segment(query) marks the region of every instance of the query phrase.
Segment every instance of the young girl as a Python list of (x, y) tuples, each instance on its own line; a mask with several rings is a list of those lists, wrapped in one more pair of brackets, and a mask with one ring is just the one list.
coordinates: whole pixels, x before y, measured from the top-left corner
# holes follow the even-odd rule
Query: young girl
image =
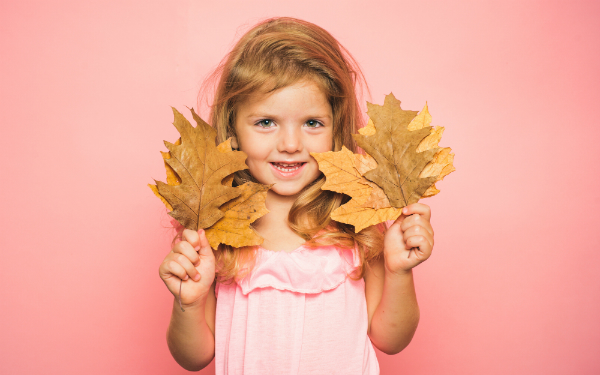
[(234, 248), (223, 246), (213, 253), (203, 231), (183, 230), (181, 242), (175, 244), (160, 266), (159, 274), (175, 298), (167, 338), (169, 348), (176, 361), (187, 370), (201, 370), (215, 358), (216, 374), (379, 374), (379, 368), (373, 345), (388, 354), (399, 353), (411, 340), (420, 319), (411, 270), (430, 256), (434, 244), (429, 207), (418, 203), (405, 207), (401, 216), (387, 229), (375, 225), (355, 235), (353, 226), (331, 221), (330, 213), (347, 200), (342, 194), (320, 190), (325, 180), (310, 152), (339, 151), (343, 145), (352, 151), (356, 148), (351, 136), (363, 122), (355, 91), (361, 72), (347, 52), (328, 32), (313, 24), (292, 18), (277, 18), (260, 23), (245, 34), (222, 63), (211, 116), (220, 143), (232, 136), (232, 146), (246, 153), (248, 169), (235, 175), (235, 184), (250, 180), (273, 186), (267, 193), (266, 205), (270, 212), (252, 225), (265, 241), (256, 248)]

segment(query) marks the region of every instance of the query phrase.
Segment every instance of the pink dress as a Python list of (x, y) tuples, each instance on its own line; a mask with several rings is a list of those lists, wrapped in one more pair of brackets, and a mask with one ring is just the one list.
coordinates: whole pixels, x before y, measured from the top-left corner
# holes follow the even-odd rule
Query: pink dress
[(346, 276), (358, 265), (358, 259), (353, 249), (341, 249), (334, 246), (327, 246), (314, 249), (301, 247), (291, 252), (274, 252), (259, 247), (255, 266), (252, 272), (243, 279), (229, 285), (216, 283), (217, 299), (215, 336), (215, 367), (217, 375), (260, 374), (283, 374), (287, 375), (320, 374), (379, 374), (379, 365), (371, 342), (367, 334), (368, 320), (363, 279), (355, 281)]

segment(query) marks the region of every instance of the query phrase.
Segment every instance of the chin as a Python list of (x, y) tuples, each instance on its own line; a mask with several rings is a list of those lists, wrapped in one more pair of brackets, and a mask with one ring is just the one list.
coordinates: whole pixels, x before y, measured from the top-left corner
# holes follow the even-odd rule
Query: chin
[(283, 183), (275, 183), (270, 190), (274, 193), (281, 196), (298, 196), (307, 186), (312, 185), (315, 181), (319, 179), (319, 176), (318, 176), (310, 182), (301, 187), (295, 186), (287, 186)]
[(296, 196), (303, 190), (301, 189), (288, 188), (282, 187), (278, 188), (277, 189), (275, 184), (270, 190), (271, 192), (280, 196)]

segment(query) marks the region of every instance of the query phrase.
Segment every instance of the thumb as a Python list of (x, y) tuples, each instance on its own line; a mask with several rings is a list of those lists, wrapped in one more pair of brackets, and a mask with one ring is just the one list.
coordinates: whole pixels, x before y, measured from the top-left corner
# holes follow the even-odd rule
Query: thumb
[(402, 208), (401, 214), (393, 223), (393, 224), (389, 226), (396, 225), (401, 226), (402, 222), (409, 216), (411, 215), (411, 212), (410, 214), (407, 206), (406, 206)]
[(401, 214), (390, 226), (390, 229), (392, 226), (396, 226), (400, 227), (403, 221), (406, 219), (407, 215), (405, 215), (404, 210), (403, 210)]
[(209, 243), (204, 230), (200, 229), (198, 232), (199, 238), (199, 242), (200, 248), (199, 253), (200, 257), (213, 256), (214, 256), (213, 251)]

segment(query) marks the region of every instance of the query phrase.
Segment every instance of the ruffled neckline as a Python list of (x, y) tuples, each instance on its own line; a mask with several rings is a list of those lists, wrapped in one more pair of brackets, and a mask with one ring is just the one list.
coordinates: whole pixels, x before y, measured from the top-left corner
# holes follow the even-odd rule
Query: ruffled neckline
[(284, 291), (309, 294), (319, 293), (334, 289), (343, 283), (351, 272), (358, 266), (359, 260), (355, 249), (344, 249), (332, 245), (313, 248), (301, 246), (290, 252), (268, 250), (258, 246), (255, 264), (251, 272), (245, 277), (237, 281), (244, 296), (256, 289), (265, 288), (271, 288)]

